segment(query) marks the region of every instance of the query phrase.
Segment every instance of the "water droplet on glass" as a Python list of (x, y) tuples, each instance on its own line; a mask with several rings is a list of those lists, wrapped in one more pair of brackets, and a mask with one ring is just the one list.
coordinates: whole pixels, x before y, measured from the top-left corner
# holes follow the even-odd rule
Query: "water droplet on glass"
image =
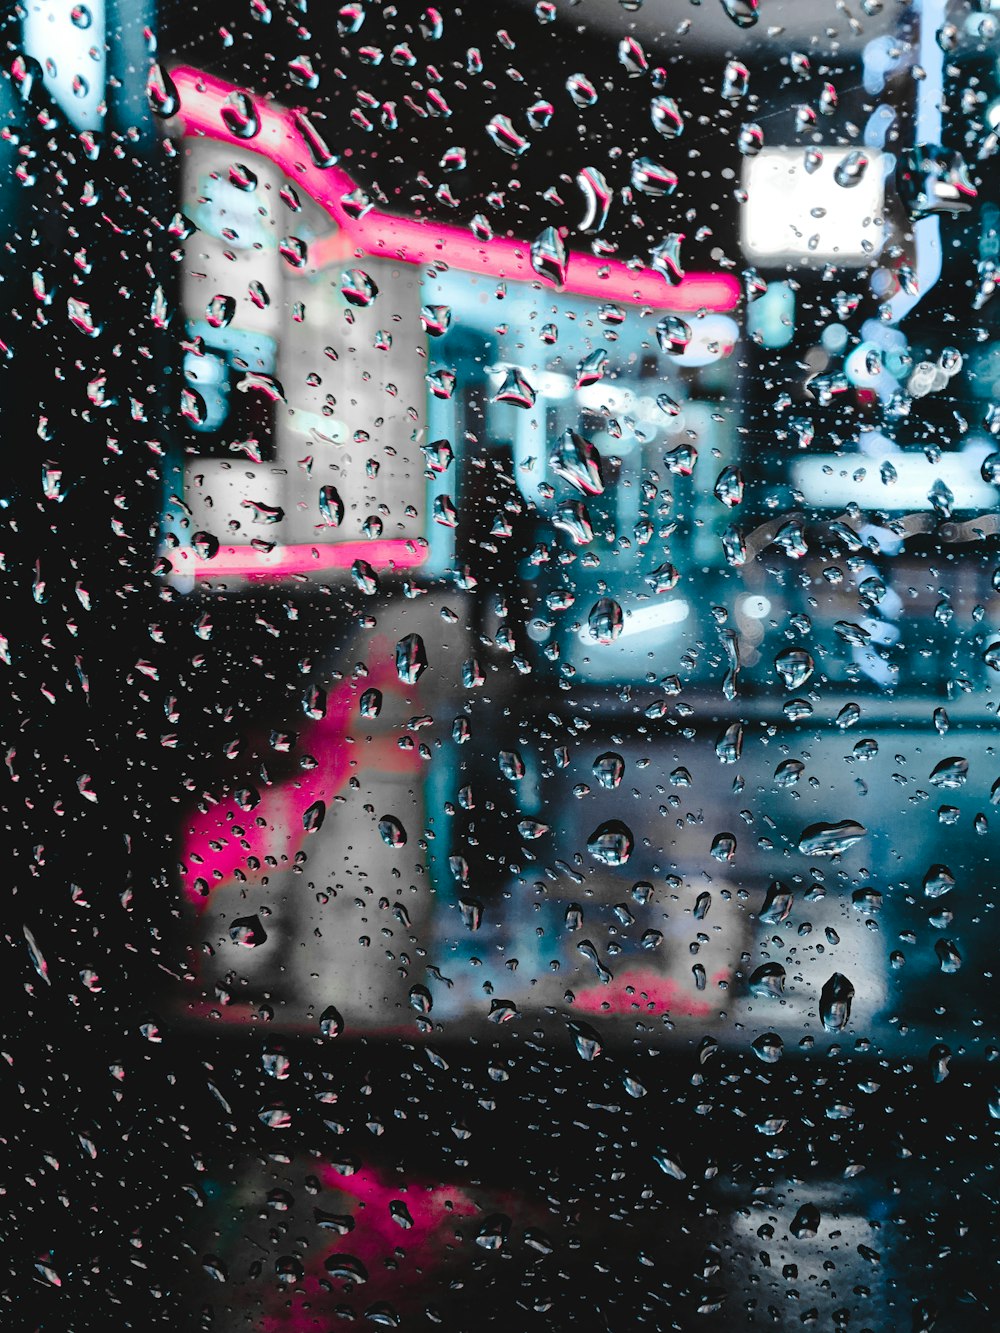
[(252, 99), (246, 92), (234, 90), (227, 95), (220, 112), (221, 118), (227, 130), (235, 137), (242, 140), (253, 139), (260, 131), (260, 120)]
[(383, 842), (387, 846), (398, 849), (406, 845), (407, 835), (402, 823), (393, 815), (383, 815), (378, 821), (378, 830)]
[(614, 195), (603, 173), (597, 167), (586, 167), (576, 175), (576, 182), (584, 196), (585, 210), (584, 218), (579, 225), (579, 230), (587, 233), (599, 233), (604, 229)]
[(343, 521), (345, 510), (344, 503), (334, 485), (324, 485), (319, 491), (319, 510), (324, 526), (331, 528), (338, 528)]
[(935, 942), (935, 953), (938, 959), (941, 972), (949, 974), (957, 973), (962, 967), (963, 959), (954, 941), (949, 939), (940, 939)]
[(307, 54), (301, 53), (289, 59), (288, 68), (291, 81), (298, 86), (314, 90), (319, 86), (319, 75), (316, 71), (310, 58)]
[(634, 37), (626, 37), (621, 39), (618, 45), (618, 59), (630, 78), (636, 78), (648, 72), (648, 60), (639, 42)]
[(789, 1228), (791, 1235), (796, 1239), (802, 1240), (816, 1238), (821, 1222), (821, 1215), (819, 1210), (814, 1204), (804, 1204), (798, 1210)]
[(501, 772), (506, 779), (513, 782), (518, 782), (525, 776), (526, 768), (520, 753), (516, 751), (500, 751), (498, 761)]
[(608, 360), (608, 353), (603, 349), (596, 349), (581, 360), (577, 368), (576, 383), (577, 388), (587, 387), (602, 380)]
[(654, 128), (665, 137), (673, 139), (679, 137), (684, 131), (684, 122), (680, 109), (674, 99), (664, 96), (653, 98), (650, 109), (651, 117)]
[(690, 325), (684, 320), (678, 316), (666, 316), (657, 323), (657, 338), (661, 350), (672, 355), (681, 355), (691, 342), (693, 335)]
[(343, 271), (340, 278), (340, 292), (349, 304), (356, 307), (367, 308), (378, 297), (378, 288), (370, 275), (361, 269), (354, 268)]
[(588, 851), (593, 858), (608, 866), (617, 866), (625, 864), (631, 855), (634, 844), (634, 835), (628, 826), (617, 820), (603, 822), (591, 835), (587, 845)]
[(319, 1026), (322, 1037), (330, 1039), (335, 1038), (344, 1031), (344, 1021), (338, 1009), (331, 1005), (324, 1010), (319, 1019)]
[(218, 329), (227, 327), (232, 321), (236, 308), (236, 303), (233, 297), (223, 294), (216, 294), (211, 298), (206, 308), (206, 320), (211, 327)]
[(587, 545), (593, 540), (594, 534), (593, 527), (587, 510), (583, 502), (570, 500), (560, 503), (552, 519), (553, 525), (560, 530), (566, 532), (576, 545)]
[(813, 673), (815, 664), (811, 654), (804, 649), (791, 647), (781, 651), (775, 658), (774, 665), (786, 689), (790, 691), (798, 689), (809, 680)]
[(229, 934), (234, 943), (247, 948), (257, 947), (265, 943), (268, 937), (259, 916), (254, 915), (233, 920), (229, 928)]
[(751, 975), (748, 982), (750, 993), (759, 998), (778, 999), (783, 994), (786, 977), (785, 969), (778, 963), (771, 962), (761, 965)]
[(176, 86), (169, 74), (157, 61), (150, 66), (147, 78), (146, 93), (151, 110), (157, 115), (163, 118), (169, 118), (177, 114), (180, 109), (180, 99)]
[(710, 854), (714, 859), (726, 863), (731, 863), (734, 859), (737, 847), (737, 840), (733, 834), (726, 832), (715, 835), (710, 848)]
[(595, 445), (567, 428), (561, 436), (549, 460), (552, 471), (586, 495), (601, 495), (604, 491), (604, 481), (601, 455)]
[(601, 787), (607, 789), (615, 789), (620, 785), (625, 771), (625, 761), (620, 754), (613, 752), (606, 752), (597, 757), (593, 765), (593, 773), (596, 780)]
[(459, 903), (460, 912), (464, 926), (471, 931), (478, 931), (481, 925), (483, 914), (483, 905), (479, 900), (460, 898)]
[(592, 607), (588, 617), (588, 626), (590, 634), (599, 644), (608, 646), (621, 635), (624, 625), (624, 619), (621, 606), (611, 598), (603, 597)]
[(745, 156), (755, 156), (760, 153), (764, 146), (764, 133), (762, 127), (756, 123), (748, 123), (741, 126), (737, 140), (739, 151)]
[[(96, 322), (89, 304), (77, 298), (67, 298), (67, 312), (70, 320), (76, 329), (87, 337), (96, 338), (101, 334), (102, 326)], [(156, 319), (154, 314), (154, 324)]]
[(429, 664), (423, 639), (419, 634), (411, 633), (398, 642), (395, 649), (395, 664), (398, 677), (404, 684), (415, 685)]
[(509, 367), (506, 372), (503, 382), (493, 397), (493, 402), (509, 403), (523, 409), (529, 409), (534, 405), (536, 398), (536, 390), (519, 369), (515, 367)]
[(558, 230), (551, 226), (544, 229), (532, 244), (530, 254), (532, 267), (537, 274), (550, 280), (558, 287), (562, 287), (566, 280), (568, 257), (564, 241)]
[(308, 150), (311, 160), (316, 167), (323, 169), (331, 167), (339, 161), (339, 157), (331, 151), (323, 137), (306, 112), (297, 109), (292, 116), (293, 122)]
[(352, 1255), (340, 1253), (328, 1255), (324, 1262), (323, 1267), (331, 1277), (354, 1284), (364, 1284), (368, 1279), (368, 1272), (361, 1260)]
[(314, 833), (322, 827), (326, 814), (326, 805), (324, 801), (316, 800), (302, 814), (302, 824), (306, 833)]
[(457, 377), (454, 371), (444, 368), (438, 368), (429, 372), (426, 377), (428, 386), (433, 396), (439, 399), (448, 400), (453, 398), (457, 384)]
[(933, 785), (948, 790), (958, 789), (965, 785), (968, 777), (969, 763), (967, 758), (960, 756), (950, 756), (937, 763), (929, 775), (929, 780)]
[(775, 1064), (780, 1060), (783, 1053), (783, 1041), (778, 1034), (771, 1032), (762, 1035), (751, 1043), (751, 1048), (761, 1061), (768, 1064)]
[(602, 1052), (602, 1047), (599, 1035), (591, 1026), (585, 1023), (574, 1020), (568, 1023), (570, 1031), (573, 1036), (575, 1048), (582, 1059), (589, 1062), (597, 1058)]
[(526, 114), (530, 127), (534, 130), (538, 131), (546, 129), (549, 125), (555, 113), (555, 108), (549, 100), (539, 99), (529, 107)]
[(677, 187), (678, 179), (676, 173), (654, 160), (644, 156), (635, 160), (631, 169), (631, 183), (633, 188), (652, 197), (660, 197), (672, 194)]
[(772, 880), (766, 892), (764, 902), (759, 914), (760, 920), (768, 924), (777, 924), (787, 919), (794, 904), (794, 895), (785, 884), (778, 880)]
[(747, 95), (749, 88), (749, 71), (746, 65), (737, 60), (730, 60), (725, 67), (723, 75), (722, 88), (722, 95), (724, 99), (732, 101), (740, 100)]
[(651, 253), (651, 264), (654, 269), (662, 274), (670, 284), (676, 284), (684, 278), (685, 274), (681, 261), (680, 249), (685, 237), (679, 233), (670, 233)]
[(799, 850), (804, 854), (812, 856), (829, 856), (840, 855), (864, 837), (867, 831), (863, 825), (854, 820), (847, 819), (836, 822), (821, 822), (810, 825), (802, 833), (799, 840)]
[(744, 735), (744, 727), (741, 722), (729, 724), (716, 742), (716, 754), (721, 761), (726, 764), (738, 762), (742, 752)]
[(855, 725), (861, 718), (861, 711), (860, 706), (855, 703), (850, 703), (845, 705), (838, 713), (835, 719), (835, 723), (841, 730), (845, 730), (851, 726)]
[(566, 82), (566, 89), (575, 105), (580, 108), (592, 107), (598, 100), (597, 90), (591, 80), (581, 73), (570, 75)]
[(740, 469), (735, 467), (726, 467), (720, 472), (713, 489), (714, 497), (730, 509), (742, 503), (745, 487), (744, 477)]
[(843, 188), (854, 188), (863, 180), (869, 165), (869, 156), (860, 150), (851, 150), (835, 168), (834, 179), (837, 185)]
[(852, 1002), (855, 994), (854, 987), (847, 977), (839, 973), (834, 973), (823, 986), (820, 998), (820, 1015), (824, 1028), (830, 1031), (840, 1031), (846, 1026), (850, 1018)]
[(746, 29), (753, 26), (757, 23), (759, 16), (757, 12), (758, 6), (758, 0), (721, 0), (722, 6), (727, 15), (737, 27)]
[(516, 131), (509, 117), (498, 113), (487, 124), (487, 133), (495, 145), (510, 156), (521, 156), (530, 146), (530, 142)]
[(359, 703), (359, 710), (362, 717), (373, 718), (380, 715), (382, 704), (382, 692), (375, 688), (369, 688), (362, 693)]
[(444, 305), (426, 305), (421, 308), (420, 317), (422, 327), (431, 337), (441, 337), (448, 331), (452, 321), (452, 311), (450, 306)]

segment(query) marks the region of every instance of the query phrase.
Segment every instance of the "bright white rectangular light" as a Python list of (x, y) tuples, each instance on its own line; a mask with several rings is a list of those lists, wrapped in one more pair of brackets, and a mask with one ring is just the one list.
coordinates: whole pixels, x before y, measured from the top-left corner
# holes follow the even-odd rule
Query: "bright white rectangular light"
[(989, 447), (979, 443), (959, 453), (945, 454), (933, 465), (923, 454), (893, 454), (888, 460), (896, 471), (896, 480), (887, 486), (881, 479), (881, 461), (861, 455), (821, 455), (799, 460), (793, 464), (793, 484), (808, 504), (840, 509), (853, 502), (863, 509), (917, 511), (929, 509), (928, 495), (935, 481), (941, 480), (953, 494), (955, 510), (993, 510), (998, 502), (996, 489), (980, 479), (980, 465)]
[[(681, 598), (673, 598), (627, 612), (619, 639), (651, 632), (682, 623), (688, 618), (690, 611), (689, 603)], [(594, 642), (588, 625), (583, 625), (578, 632), (578, 637), (584, 642), (592, 646)]]
[(59, 107), (78, 130), (96, 130), (102, 128), (107, 69), (104, 0), (88, 0), (88, 4), (72, 5), (66, 0), (30, 0), (24, 6), (22, 35), (25, 53), (38, 61), (43, 68), (45, 86)]
[[(741, 211), (742, 248), (748, 261), (760, 263), (788, 262), (827, 263), (862, 266), (879, 253), (884, 237), (884, 155), (876, 150), (821, 147), (822, 161), (812, 173), (806, 171), (804, 146), (766, 149), (744, 162), (742, 185), (747, 199)], [(863, 152), (869, 163), (857, 183), (847, 187), (837, 183), (836, 172), (851, 152)]]

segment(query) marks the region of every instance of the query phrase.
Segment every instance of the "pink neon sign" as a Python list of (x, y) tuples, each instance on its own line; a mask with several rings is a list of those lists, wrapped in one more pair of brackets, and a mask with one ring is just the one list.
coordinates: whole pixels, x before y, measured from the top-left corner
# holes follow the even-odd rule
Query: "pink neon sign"
[(330, 543), (276, 545), (270, 552), (244, 546), (224, 546), (211, 558), (200, 557), (193, 549), (185, 548), (169, 553), (175, 576), (203, 579), (280, 579), (295, 575), (319, 574), (329, 570), (349, 568), (355, 561), (362, 560), (378, 570), (404, 570), (418, 567), (426, 561), (427, 550), (408, 538)]
[[(502, 236), (481, 242), (462, 228), (441, 222), (408, 218), (372, 209), (359, 219), (347, 215), (342, 200), (357, 187), (347, 172), (336, 166), (320, 167), (315, 164), (297, 126), (294, 113), (261, 99), (254, 101), (260, 128), (251, 140), (239, 138), (226, 127), (220, 112), (235, 86), (187, 66), (171, 71), (181, 105), (175, 119), (186, 135), (208, 137), (267, 158), (299, 185), (332, 217), (357, 249), (374, 257), (383, 257), (414, 265), (438, 263), (470, 273), (539, 284), (541, 279), (530, 264), (530, 243)], [(689, 313), (701, 310), (730, 311), (738, 304), (741, 289), (735, 276), (723, 273), (690, 273), (676, 285), (669, 285), (663, 275), (649, 268), (635, 270), (619, 260), (607, 260), (583, 253), (571, 252), (564, 291), (584, 296)]]

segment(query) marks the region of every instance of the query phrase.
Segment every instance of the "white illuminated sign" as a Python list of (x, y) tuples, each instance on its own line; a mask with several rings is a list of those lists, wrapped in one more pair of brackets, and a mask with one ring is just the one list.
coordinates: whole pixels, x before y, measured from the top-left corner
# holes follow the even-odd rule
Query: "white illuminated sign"
[(863, 266), (879, 253), (884, 237), (884, 154), (874, 149), (810, 148), (812, 171), (808, 170), (805, 147), (783, 147), (764, 150), (744, 163), (743, 188), (747, 197), (742, 209), (742, 250), (751, 263), (799, 262)]
[(97, 130), (102, 127), (106, 87), (105, 0), (29, 0), (24, 6), (22, 37), (25, 54), (37, 60), (42, 67), (45, 87), (77, 130)]

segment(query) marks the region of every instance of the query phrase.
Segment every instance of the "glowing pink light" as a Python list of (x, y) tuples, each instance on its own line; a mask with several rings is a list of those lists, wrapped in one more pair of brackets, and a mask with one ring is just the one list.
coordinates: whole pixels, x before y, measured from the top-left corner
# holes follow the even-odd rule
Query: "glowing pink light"
[[(673, 1015), (702, 1018), (710, 1016), (714, 1011), (711, 1002), (695, 998), (674, 979), (647, 967), (634, 969), (616, 974), (614, 984), (591, 986), (575, 993), (574, 1010), (594, 1015), (627, 1015), (645, 1011), (650, 1003), (655, 1005), (657, 1012), (666, 1011)], [(713, 981), (728, 980), (726, 973), (719, 973)], [(626, 987), (630, 988), (635, 994), (627, 994)], [(609, 1005), (609, 1009), (602, 1008), (605, 1003)]]
[[(251, 855), (262, 861), (268, 856), (293, 858), (307, 838), (302, 815), (318, 798), (328, 802), (346, 785), (350, 776), (372, 766), (383, 772), (411, 773), (422, 763), (415, 752), (401, 751), (392, 736), (380, 736), (360, 747), (348, 741), (351, 717), (356, 714), (358, 696), (363, 688), (376, 684), (385, 693), (401, 692), (401, 686), (390, 659), (389, 645), (373, 644), (370, 671), (361, 681), (343, 681), (328, 697), (325, 717), (302, 732), (301, 743), (319, 762), (315, 770), (265, 788), (259, 804), (249, 815), (232, 798), (202, 811), (193, 811), (185, 822), (182, 859), (188, 869), (186, 896), (200, 911), (206, 907), (207, 899), (194, 885), (198, 878), (206, 883), (210, 892), (232, 881), (234, 872)], [(239, 839), (232, 832), (234, 822), (245, 831)]]
[[(322, 1243), (317, 1236), (306, 1254), (306, 1278), (288, 1295), (270, 1290), (263, 1295), (264, 1309), (259, 1333), (302, 1333), (329, 1326), (329, 1307), (341, 1298), (338, 1292), (332, 1295), (323, 1262), (330, 1252), (348, 1252), (363, 1263), (369, 1276), (365, 1289), (365, 1304), (387, 1299), (410, 1327), (427, 1295), (431, 1282), (443, 1282), (443, 1273), (456, 1268), (462, 1262), (452, 1243), (457, 1222), (473, 1223), (491, 1211), (516, 1212), (522, 1224), (544, 1225), (545, 1211), (535, 1202), (505, 1191), (490, 1195), (488, 1207), (470, 1197), (458, 1184), (438, 1185), (410, 1176), (404, 1184), (399, 1178), (364, 1167), (349, 1177), (322, 1163), (317, 1170), (325, 1188), (336, 1192), (329, 1205), (341, 1212), (352, 1213), (355, 1225), (351, 1235)], [(395, 1200), (404, 1202), (413, 1223), (404, 1231), (393, 1218), (389, 1206)], [(386, 1263), (400, 1245), (405, 1248), (406, 1264)]]
[[(356, 188), (353, 179), (339, 167), (317, 168), (301, 138), (292, 112), (260, 98), (254, 99), (261, 129), (251, 140), (241, 140), (225, 128), (219, 110), (236, 86), (186, 66), (171, 71), (181, 104), (176, 119), (185, 134), (210, 138), (269, 159), (288, 177), (301, 185), (347, 234), (356, 247), (370, 255), (417, 265), (437, 264), (500, 279), (537, 283), (541, 280), (531, 265), (529, 243), (500, 236), (483, 243), (454, 225), (399, 216), (372, 209), (359, 219), (349, 218), (341, 200)], [(732, 311), (740, 299), (740, 285), (734, 275), (721, 273), (689, 273), (677, 286), (668, 285), (662, 275), (649, 268), (634, 270), (623, 262), (577, 252), (570, 254), (565, 291), (584, 296), (689, 313), (702, 309)]]
[(248, 579), (252, 581), (282, 579), (295, 575), (317, 574), (329, 570), (349, 568), (356, 560), (363, 560), (376, 569), (409, 569), (419, 567), (427, 558), (427, 550), (408, 539), (379, 539), (334, 543), (277, 545), (269, 551), (260, 551), (250, 547), (224, 546), (211, 558), (202, 557), (189, 547), (171, 552), (169, 556), (176, 576), (187, 576), (199, 579)]

